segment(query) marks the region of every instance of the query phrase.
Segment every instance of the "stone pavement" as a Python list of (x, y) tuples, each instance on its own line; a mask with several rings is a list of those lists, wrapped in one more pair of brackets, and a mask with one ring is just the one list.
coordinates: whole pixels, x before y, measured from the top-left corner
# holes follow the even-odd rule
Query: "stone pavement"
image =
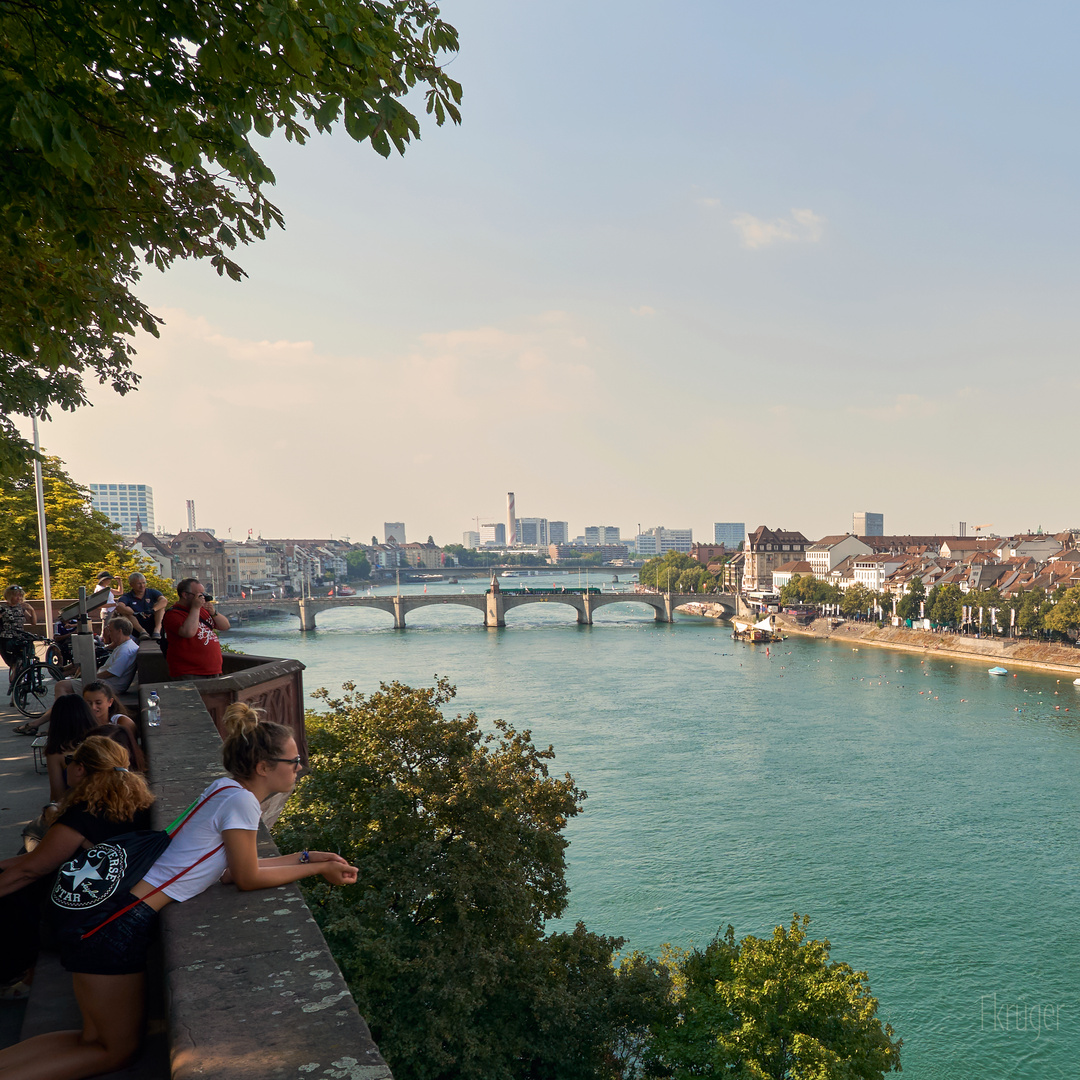
[[(7, 858), (22, 850), (21, 832), (24, 826), (39, 814), (48, 800), (48, 780), (44, 773), (35, 774), (33, 763), (32, 738), (13, 733), (12, 728), (26, 719), (10, 703), (4, 688), (0, 683), (0, 858)], [(0, 1047), (18, 1041), (25, 1011), (25, 1004), (0, 1003)], [(0, 679), (6, 680), (6, 671), (0, 664)]]

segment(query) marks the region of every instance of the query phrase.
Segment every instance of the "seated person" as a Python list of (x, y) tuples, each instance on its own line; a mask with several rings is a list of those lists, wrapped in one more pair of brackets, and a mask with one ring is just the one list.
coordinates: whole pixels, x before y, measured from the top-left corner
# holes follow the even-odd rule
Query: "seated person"
[(103, 725), (124, 731), (132, 747), (132, 759), (135, 767), (145, 773), (145, 760), (138, 744), (138, 728), (134, 720), (120, 701), (108, 683), (98, 680), (83, 686), (82, 695), (99, 726)]
[(111, 635), (111, 643), (109, 657), (105, 665), (98, 670), (97, 675), (98, 680), (105, 682), (118, 694), (126, 692), (134, 679), (138, 654), (138, 646), (132, 637), (133, 627), (131, 622), (123, 616), (115, 616), (108, 622), (108, 628)]
[[(98, 723), (120, 723), (111, 717), (115, 714), (122, 714), (131, 726), (133, 739), (137, 735), (134, 722), (117, 699), (117, 695), (130, 687), (135, 676), (135, 662), (138, 657), (138, 647), (133, 641), (131, 635), (131, 623), (118, 615), (106, 628), (113, 646), (106, 654), (105, 664), (97, 673), (97, 678), (83, 688), (83, 679), (73, 678), (60, 679), (52, 692), (56, 701), (72, 693), (82, 693), (84, 697), (91, 688), (104, 689), (108, 695), (111, 711), (106, 718)], [(52, 720), (54, 706), (35, 720), (29, 720), (12, 729), (22, 735), (35, 735)]]
[(48, 893), (52, 873), (81, 849), (133, 830), (149, 828), (148, 808), (154, 799), (142, 776), (130, 770), (129, 752), (112, 740), (90, 736), (77, 747), (67, 768), (72, 786), (40, 844), (32, 852), (0, 861), (0, 996), (7, 1000), (19, 1000), (29, 996), (28, 980), (38, 952), (41, 905)]
[(144, 575), (140, 573), (132, 573), (128, 579), (129, 589), (117, 599), (116, 613), (130, 619), (140, 630), (159, 640), (162, 620), (167, 604), (167, 599), (161, 592), (148, 586)]
[(71, 785), (65, 770), (65, 757), (73, 752), (88, 735), (98, 725), (88, 705), (80, 696), (69, 693), (58, 698), (50, 711), (51, 717), (44, 753), (49, 780), (51, 802), (58, 803)]

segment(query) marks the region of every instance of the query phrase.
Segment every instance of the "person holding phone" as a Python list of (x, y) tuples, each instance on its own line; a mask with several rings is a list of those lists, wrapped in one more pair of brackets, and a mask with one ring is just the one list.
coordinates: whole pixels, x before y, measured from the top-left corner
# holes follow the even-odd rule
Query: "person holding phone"
[(195, 678), (216, 676), (222, 674), (222, 652), (217, 632), (230, 629), (229, 619), (217, 612), (203, 584), (194, 578), (182, 579), (177, 585), (178, 602), (166, 611), (162, 620), (162, 630), (166, 639), (166, 658), (170, 678)]

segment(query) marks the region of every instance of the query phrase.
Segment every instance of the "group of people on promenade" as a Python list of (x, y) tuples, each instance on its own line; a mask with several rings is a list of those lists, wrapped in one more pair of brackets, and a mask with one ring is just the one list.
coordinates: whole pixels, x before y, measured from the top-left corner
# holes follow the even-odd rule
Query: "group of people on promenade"
[[(302, 760), (293, 733), (244, 703), (231, 704), (222, 719), (224, 777), (214, 781), (165, 834), (149, 830), (149, 809), (155, 798), (147, 783), (139, 717), (131, 715), (119, 699), (134, 672), (134, 629), (164, 640), (170, 679), (194, 679), (222, 673), (222, 651), (216, 633), (230, 628), (198, 580), (188, 578), (177, 584), (178, 601), (169, 608), (160, 593), (129, 579), (129, 592), (116, 598), (104, 624), (111, 644), (109, 659), (93, 681), (66, 680), (40, 726), (49, 725), (45, 755), (51, 796), (35, 831), (28, 827), (25, 852), (0, 861), (0, 999), (16, 1001), (29, 995), (40, 942), (39, 927), (50, 925), (63, 967), (71, 973), (83, 1028), (40, 1035), (0, 1050), (0, 1080), (74, 1080), (117, 1069), (137, 1055), (142, 1033), (146, 958), (160, 912), (169, 902), (190, 900), (218, 881), (246, 890), (270, 888), (319, 874), (335, 886), (355, 883), (357, 870), (333, 852), (306, 851), (259, 859), (256, 842), (263, 800), (294, 788)], [(19, 631), (37, 621), (20, 588), (6, 589), (5, 603), (19, 618), (0, 608), (0, 626)], [(110, 856), (134, 869), (125, 879), (101, 870)], [(90, 922), (72, 923), (72, 910), (90, 910)]]

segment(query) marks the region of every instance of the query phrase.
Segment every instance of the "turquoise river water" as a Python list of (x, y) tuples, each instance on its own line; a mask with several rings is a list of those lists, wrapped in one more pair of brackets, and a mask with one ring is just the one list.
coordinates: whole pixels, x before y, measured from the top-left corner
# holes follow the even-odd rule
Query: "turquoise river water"
[[(591, 627), (580, 627), (566, 605), (546, 604), (511, 610), (505, 630), (484, 630), (479, 612), (452, 605), (413, 612), (406, 631), (393, 631), (387, 613), (338, 608), (318, 615), (318, 630), (301, 635), (296, 618), (281, 616), (236, 629), (229, 639), (247, 652), (298, 658), (307, 665), (305, 688), (337, 688), (348, 678), (368, 692), (387, 679), (422, 685), (443, 674), (458, 686), (457, 708), (531, 729), (536, 743), (555, 745), (557, 772), (569, 771), (589, 794), (584, 811), (568, 827), (569, 923), (581, 918), (594, 931), (627, 937), (629, 946), (656, 954), (663, 943), (704, 945), (720, 926), (763, 936), (797, 912), (811, 916), (811, 934), (831, 940), (834, 958), (867, 972), (883, 1018), (903, 1037), (903, 1074), (917, 1080), (993, 1077), (1042, 1080), (1077, 1076), (1080, 1033), (1080, 691), (1067, 676), (988, 677), (985, 664), (927, 660), (903, 653), (793, 638), (770, 649), (732, 641), (729, 627), (687, 617), (657, 625), (644, 605), (602, 608)], [(430, 583), (429, 594), (483, 591), (486, 582)], [(557, 580), (549, 573), (523, 583), (540, 585)]]

